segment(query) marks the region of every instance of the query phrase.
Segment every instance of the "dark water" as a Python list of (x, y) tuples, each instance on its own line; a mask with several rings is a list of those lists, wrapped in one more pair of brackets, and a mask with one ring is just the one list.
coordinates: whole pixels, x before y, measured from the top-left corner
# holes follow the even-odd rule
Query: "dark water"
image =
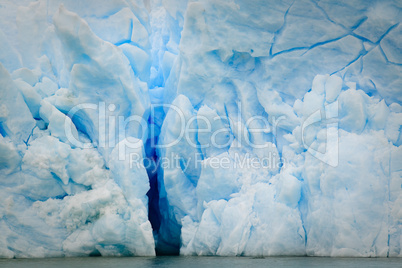
[(121, 258), (112, 258), (95, 257), (91, 258), (69, 258), (35, 259), (0, 259), (0, 268), (13, 267), (21, 267), (40, 268), (55, 267), (59, 268), (82, 267), (94, 268), (111, 267), (115, 268), (146, 267), (228, 267), (232, 268), (237, 267), (289, 267), (293, 268), (300, 267), (360, 267), (358, 268), (383, 267), (402, 268), (402, 258), (330, 258), (308, 257), (274, 257), (260, 258), (238, 257), (143, 257)]

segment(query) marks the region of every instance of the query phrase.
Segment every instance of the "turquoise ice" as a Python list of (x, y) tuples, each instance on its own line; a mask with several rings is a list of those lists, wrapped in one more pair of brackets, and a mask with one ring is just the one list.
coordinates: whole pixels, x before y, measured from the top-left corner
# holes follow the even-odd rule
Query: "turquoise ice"
[(401, 1), (345, 1), (315, 0), (277, 1), (149, 0), (54, 1), (2, 0), (0, 7), (0, 257), (105, 256), (150, 256), (160, 254), (244, 256), (298, 255), (327, 256), (402, 257), (402, 62)]

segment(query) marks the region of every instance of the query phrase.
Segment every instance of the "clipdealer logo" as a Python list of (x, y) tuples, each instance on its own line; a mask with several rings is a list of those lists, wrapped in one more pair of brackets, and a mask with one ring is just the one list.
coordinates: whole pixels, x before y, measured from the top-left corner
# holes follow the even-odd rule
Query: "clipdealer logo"
[[(249, 118), (245, 124), (233, 121), (232, 118), (223, 118), (219, 116), (211, 119), (200, 115), (193, 115), (189, 118), (186, 118), (185, 113), (177, 106), (170, 104), (163, 104), (151, 107), (151, 116), (155, 113), (154, 109), (163, 109), (175, 113), (178, 120), (177, 137), (173, 137), (167, 144), (151, 144), (155, 149), (164, 149), (175, 146), (184, 139), (187, 145), (194, 148), (201, 149), (210, 147), (217, 148), (229, 147), (235, 137), (238, 142), (237, 146), (247, 146), (254, 149), (266, 149), (268, 144), (257, 144), (249, 138), (249, 133), (271, 133), (275, 136), (277, 133), (276, 129), (279, 122), (286, 119), (281, 117), (277, 119), (273, 117), (273, 122), (269, 123), (267, 118), (259, 116)], [(93, 143), (80, 141), (73, 123), (72, 124), (73, 117), (76, 120), (89, 120), (91, 112), (98, 117), (98, 129), (94, 141), (98, 148), (109, 148), (114, 149), (117, 145), (119, 152), (119, 160), (125, 160), (127, 149), (137, 149), (143, 146), (143, 138), (148, 135), (148, 123), (143, 117), (136, 115), (126, 117), (113, 113), (116, 109), (116, 105), (112, 104), (106, 106), (106, 102), (100, 102), (99, 104), (89, 103), (80, 104), (72, 108), (67, 115), (71, 120), (65, 120), (65, 133), (68, 140), (72, 145), (83, 149), (95, 147)], [(338, 166), (339, 161), (338, 157), (339, 153), (338, 140), (339, 135), (338, 130), (338, 101), (325, 105), (323, 109), (318, 110), (306, 118), (301, 125), (301, 144), (308, 153), (324, 163), (333, 167)], [(211, 140), (205, 144), (200, 144), (189, 135), (198, 131), (211, 132)], [(307, 137), (317, 123), (320, 125), (319, 131), (321, 134), (320, 146), (313, 142), (309, 145)], [(222, 120), (226, 122), (226, 126), (218, 130), (212, 131), (212, 124), (217, 120)], [(222, 144), (218, 143), (217, 135), (223, 135), (225, 132), (234, 134)], [(137, 129), (138, 138), (132, 137), (126, 133), (127, 126), (131, 124), (131, 129)], [(197, 129), (197, 123), (201, 121), (205, 128), (201, 129)], [(254, 128), (256, 121), (260, 127), (256, 129)], [(325, 141), (322, 140), (322, 136), (325, 136)], [(156, 134), (151, 131), (151, 136)], [(239, 114), (237, 118), (241, 118), (241, 114)]]

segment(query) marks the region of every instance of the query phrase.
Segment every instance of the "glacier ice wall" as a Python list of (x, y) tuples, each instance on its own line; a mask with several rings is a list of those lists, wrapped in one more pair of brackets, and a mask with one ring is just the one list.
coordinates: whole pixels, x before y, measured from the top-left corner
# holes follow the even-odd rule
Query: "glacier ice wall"
[(91, 255), (114, 256), (169, 254), (249, 256), (288, 255), (335, 256), (401, 256), (402, 236), (402, 67), (401, 1), (356, 1), (304, 0), (288, 1), (138, 0), (88, 1), (2, 0), (0, 7), (0, 257), (86, 256)]
[[(128, 155), (135, 153), (141, 158), (145, 156), (144, 145), (146, 140), (150, 101), (147, 83), (134, 74), (128, 55), (137, 54), (147, 56), (136, 67), (138, 71), (146, 65), (149, 48), (148, 31), (139, 21), (148, 19), (142, 5), (135, 8), (124, 2), (106, 2), (100, 6), (95, 1), (91, 5), (77, 6), (77, 2), (65, 1), (65, 6), (57, 2), (38, 1), (14, 9), (11, 1), (1, 6), (16, 16), (2, 21), (4, 27), (14, 19), (17, 28), (10, 36), (8, 42), (16, 42), (15, 46), (8, 47), (20, 54), (4, 64), (8, 70), (1, 66), (2, 107), (1, 134), (2, 161), (1, 186), (1, 257), (30, 257), (100, 255), (109, 256), (132, 255), (155, 255), (155, 250), (151, 224), (148, 219), (148, 199), (146, 195), (150, 188), (146, 168), (130, 166)], [(103, 33), (105, 24), (110, 28), (109, 33), (99, 38), (89, 25)], [(87, 22), (66, 8), (81, 12), (81, 16), (89, 18)], [(125, 43), (124, 50), (110, 42)], [(127, 147), (128, 140), (137, 146)], [(142, 120), (128, 120), (131, 116)], [(137, 17), (130, 9), (138, 11)]]

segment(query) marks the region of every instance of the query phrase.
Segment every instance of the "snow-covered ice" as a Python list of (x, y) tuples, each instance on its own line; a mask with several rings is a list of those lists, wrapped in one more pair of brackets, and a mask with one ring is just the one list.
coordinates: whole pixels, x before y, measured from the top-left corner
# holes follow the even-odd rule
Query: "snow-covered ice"
[(150, 256), (160, 254), (248, 256), (295, 255), (328, 256), (402, 257), (402, 43), (401, 23), (402, 3), (397, 0), (360, 1), (302, 0), (291, 1), (243, 0), (218, 1), (210, 0), (105, 0), (91, 1), (1, 0), (0, 5), (0, 258), (66, 256)]

